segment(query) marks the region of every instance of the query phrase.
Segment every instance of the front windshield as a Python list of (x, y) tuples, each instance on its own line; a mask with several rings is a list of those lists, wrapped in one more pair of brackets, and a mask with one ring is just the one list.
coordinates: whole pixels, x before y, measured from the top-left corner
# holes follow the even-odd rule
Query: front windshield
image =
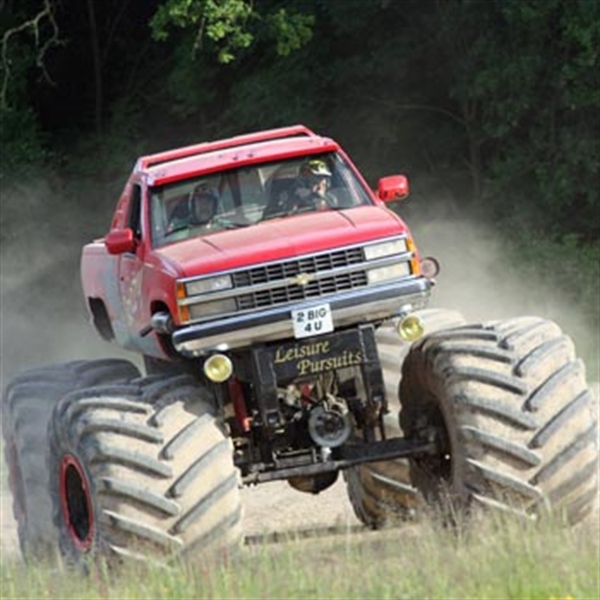
[(152, 235), (154, 247), (159, 247), (183, 239), (206, 235), (222, 230), (249, 226), (273, 219), (288, 218), (302, 213), (323, 210), (341, 210), (371, 204), (370, 197), (341, 156), (335, 153), (327, 153), (241, 167), (150, 188)]

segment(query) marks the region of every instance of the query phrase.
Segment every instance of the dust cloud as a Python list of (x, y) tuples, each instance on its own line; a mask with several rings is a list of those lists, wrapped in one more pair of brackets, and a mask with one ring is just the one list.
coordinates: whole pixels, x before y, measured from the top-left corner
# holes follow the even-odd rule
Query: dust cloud
[[(0, 373), (2, 388), (17, 373), (35, 366), (77, 359), (119, 356), (138, 361), (138, 357), (100, 339), (89, 324), (81, 292), (79, 265), (81, 246), (106, 232), (117, 197), (105, 200), (105, 205), (91, 204), (84, 198), (69, 201), (61, 198), (59, 186), (46, 182), (35, 182), (7, 194), (2, 193), (0, 218)], [(564, 302), (555, 282), (519, 278), (504, 249), (501, 237), (493, 230), (452, 211), (437, 210), (431, 198), (423, 198), (406, 210), (402, 205), (399, 211), (407, 220), (422, 254), (436, 256), (442, 267), (429, 305), (460, 310), (469, 321), (490, 320), (532, 314), (553, 319), (575, 339), (576, 344), (587, 349), (587, 361), (595, 361), (596, 365), (587, 371), (598, 373), (598, 341), (593, 339), (597, 334), (573, 308)]]
[(75, 202), (62, 198), (55, 182), (39, 181), (22, 185), (9, 191), (2, 189), (0, 204), (0, 376), (2, 389), (16, 374), (33, 367), (73, 360), (111, 356), (126, 356), (135, 360), (135, 355), (127, 354), (114, 345), (106, 343), (97, 336), (89, 323), (81, 291), (79, 264), (81, 248), (85, 243), (104, 234), (110, 220), (110, 210), (88, 203), (84, 197)]
[(430, 301), (430, 307), (458, 309), (470, 323), (522, 316), (538, 316), (553, 320), (574, 340), (578, 353), (586, 361), (588, 373), (597, 377), (599, 372), (599, 334), (596, 327), (577, 311), (577, 307), (570, 304), (558, 281), (547, 281), (537, 274), (520, 275), (518, 266), (513, 263), (515, 259), (505, 248), (500, 233), (491, 227), (465, 217), (461, 218), (454, 215), (426, 218), (411, 213), (413, 217), (407, 220), (422, 256), (434, 256), (439, 262), (441, 267)]

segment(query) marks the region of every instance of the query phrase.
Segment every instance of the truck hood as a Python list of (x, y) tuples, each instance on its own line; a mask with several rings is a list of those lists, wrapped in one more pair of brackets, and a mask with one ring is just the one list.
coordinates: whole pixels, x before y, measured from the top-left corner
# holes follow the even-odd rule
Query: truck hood
[(364, 206), (340, 211), (328, 211), (270, 220), (243, 228), (216, 232), (205, 236), (184, 240), (156, 250), (158, 255), (176, 268), (183, 278), (229, 270), (314, 253), (348, 245), (359, 244), (409, 232), (404, 222), (387, 208), (375, 206)]

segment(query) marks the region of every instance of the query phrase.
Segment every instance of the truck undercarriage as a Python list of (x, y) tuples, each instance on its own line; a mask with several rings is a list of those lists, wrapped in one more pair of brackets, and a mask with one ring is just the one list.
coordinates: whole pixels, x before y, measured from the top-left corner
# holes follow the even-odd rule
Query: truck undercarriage
[(234, 356), (234, 370), (238, 375), (236, 382), (229, 387), (234, 414), (230, 421), (235, 450), (235, 464), (240, 469), (244, 483), (256, 483), (278, 479), (309, 478), (324, 473), (329, 473), (368, 462), (392, 459), (433, 450), (434, 444), (430, 441), (386, 440), (382, 419), (387, 410), (383, 377), (375, 340), (375, 328), (370, 325), (302, 341), (276, 343), (255, 347), (251, 351)]

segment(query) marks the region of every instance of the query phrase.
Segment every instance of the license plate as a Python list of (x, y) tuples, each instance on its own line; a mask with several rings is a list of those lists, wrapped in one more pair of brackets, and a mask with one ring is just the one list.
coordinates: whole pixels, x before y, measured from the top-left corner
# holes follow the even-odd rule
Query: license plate
[(292, 310), (292, 316), (295, 338), (299, 339), (331, 332), (333, 331), (333, 323), (329, 304), (324, 304), (313, 307)]

